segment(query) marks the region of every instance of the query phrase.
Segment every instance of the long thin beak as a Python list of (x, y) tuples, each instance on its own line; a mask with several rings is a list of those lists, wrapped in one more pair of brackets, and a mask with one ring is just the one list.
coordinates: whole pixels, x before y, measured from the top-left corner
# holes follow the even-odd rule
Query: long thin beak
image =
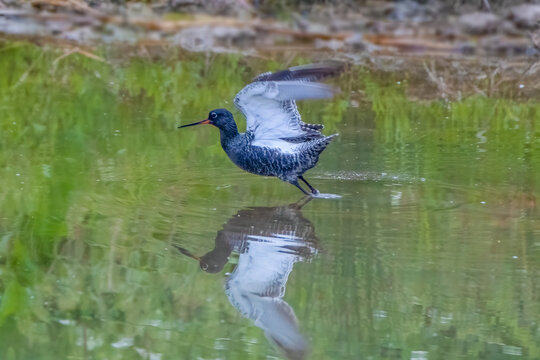
[[(197, 256), (193, 254), (186, 249), (181, 247), (174, 244), (172, 245), (177, 249), (183, 254), (196, 260), (200, 262), (200, 257)], [(186, 126), (188, 126), (187, 124)]]
[(181, 126), (177, 127), (180, 128), (186, 127), (202, 124), (211, 124), (210, 120), (208, 119), (207, 119), (197, 122)]

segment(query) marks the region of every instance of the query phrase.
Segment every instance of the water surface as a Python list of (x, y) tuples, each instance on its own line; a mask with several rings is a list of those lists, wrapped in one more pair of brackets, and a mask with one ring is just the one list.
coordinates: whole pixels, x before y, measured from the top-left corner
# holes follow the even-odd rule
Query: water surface
[(213, 57), (176, 55), (158, 60), (133, 58), (102, 63), (76, 55), (58, 60), (59, 52), (17, 42), (0, 48), (0, 122), (0, 350), (2, 359), (265, 359), (269, 358), (352, 359), (540, 359), (540, 228), (537, 200), (540, 189), (540, 106), (538, 102), (501, 98), (472, 97), (458, 101), (416, 101), (409, 98), (403, 75), (374, 73), (355, 67), (336, 81), (343, 93), (335, 100), (304, 103), (299, 107), (306, 121), (326, 124), (325, 133), (341, 133), (323, 154), (318, 166), (305, 175), (323, 193), (338, 194), (342, 198), (306, 200), (296, 188), (279, 180), (254, 176), (235, 168), (220, 148), (217, 129), (203, 126), (179, 130), (176, 126), (205, 118), (209, 110), (220, 107), (232, 108), (232, 97), (253, 75), (285, 66), (278, 61), (247, 59), (230, 54)]

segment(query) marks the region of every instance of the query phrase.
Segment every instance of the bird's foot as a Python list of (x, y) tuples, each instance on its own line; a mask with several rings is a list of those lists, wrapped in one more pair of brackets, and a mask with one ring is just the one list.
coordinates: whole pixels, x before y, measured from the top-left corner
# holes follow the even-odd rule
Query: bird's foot
[(318, 195), (319, 193), (319, 191), (313, 187), (307, 182), (303, 176), (299, 176), (298, 178), (304, 182), (309, 188), (311, 192), (312, 195)]

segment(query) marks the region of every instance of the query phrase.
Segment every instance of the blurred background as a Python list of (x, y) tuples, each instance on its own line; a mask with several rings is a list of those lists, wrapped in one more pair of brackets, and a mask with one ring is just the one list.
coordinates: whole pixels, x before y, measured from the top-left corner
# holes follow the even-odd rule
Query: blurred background
[[(0, 0), (0, 359), (505, 359), (539, 359), (540, 353), (540, 221), (537, 201), (540, 193), (540, 1), (471, 0), (467, 1), (216, 1), (176, 0), (164, 1)], [(327, 81), (342, 91), (333, 99), (298, 103), (304, 122), (325, 124), (324, 134), (340, 133), (305, 177), (322, 192), (340, 195), (335, 199), (304, 199), (297, 189), (276, 179), (258, 177), (238, 170), (222, 151), (215, 127), (176, 128), (205, 118), (211, 109), (225, 107), (232, 111), (241, 129), (246, 128), (242, 114), (231, 104), (235, 94), (260, 73), (296, 65), (336, 59), (346, 65), (342, 74)]]

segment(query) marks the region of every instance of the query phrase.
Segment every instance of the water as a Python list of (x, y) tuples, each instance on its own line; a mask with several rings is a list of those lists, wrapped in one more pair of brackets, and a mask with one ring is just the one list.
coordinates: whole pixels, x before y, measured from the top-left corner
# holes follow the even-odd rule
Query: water
[[(537, 102), (475, 97), (453, 102), (426, 102), (411, 100), (389, 74), (374, 74), (357, 69), (362, 76), (338, 79), (343, 95), (333, 101), (305, 102), (300, 107), (306, 121), (326, 123), (325, 133), (341, 133), (322, 155), (319, 165), (305, 177), (324, 194), (340, 195), (331, 199), (305, 199), (296, 188), (279, 180), (254, 176), (235, 168), (220, 148), (216, 128), (202, 127), (177, 130), (176, 125), (203, 119), (211, 108), (232, 107), (232, 96), (256, 73), (281, 67), (279, 63), (221, 55), (210, 60), (195, 56), (156, 60), (130, 59), (103, 64), (74, 55), (53, 63), (60, 54), (23, 43), (2, 47), (0, 87), (0, 177), (0, 350), (2, 359), (265, 359), (269, 358), (352, 359), (539, 359), (540, 235), (538, 206), (540, 166), (540, 107)], [(363, 94), (359, 107), (349, 105), (348, 93)]]

